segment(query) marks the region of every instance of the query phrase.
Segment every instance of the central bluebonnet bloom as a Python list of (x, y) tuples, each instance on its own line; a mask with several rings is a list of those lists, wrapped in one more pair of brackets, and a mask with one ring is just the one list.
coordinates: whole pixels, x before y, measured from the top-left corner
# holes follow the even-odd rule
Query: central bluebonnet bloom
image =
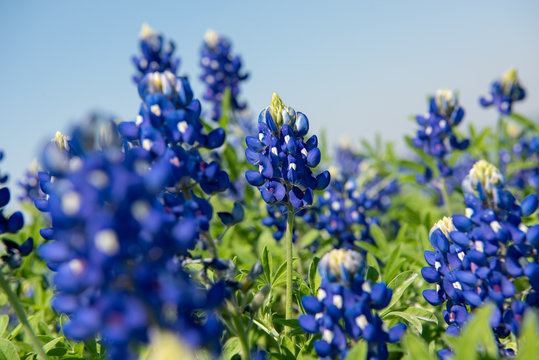
[(205, 35), (203, 45), (201, 51), (200, 65), (202, 68), (203, 72), (200, 78), (207, 86), (202, 98), (205, 100), (212, 102), (213, 106), (210, 115), (213, 120), (218, 120), (222, 114), (222, 106), (223, 94), (227, 88), (230, 92), (230, 106), (233, 111), (245, 109), (246, 104), (238, 101), (238, 97), (240, 92), (240, 83), (248, 78), (248, 73), (241, 73), (242, 61), (240, 55), (233, 55), (231, 51), (231, 42), (226, 38), (219, 35), (213, 30), (208, 30)]
[[(429, 106), (429, 112), (425, 115), (416, 115), (416, 121), (421, 128), (417, 131), (416, 137), (412, 139), (414, 147), (423, 150), (425, 154), (431, 157), (436, 161), (437, 167), (442, 177), (449, 177), (452, 173), (451, 169), (447, 163), (446, 157), (452, 149), (463, 150), (467, 148), (469, 144), (469, 139), (459, 140), (453, 130), (462, 120), (464, 116), (464, 110), (459, 104), (458, 98), (456, 94), (449, 90), (438, 90), (435, 95), (430, 99)], [(425, 173), (418, 176), (418, 181), (423, 182), (428, 181), (432, 173), (432, 169), (427, 167)]]
[(526, 94), (525, 90), (520, 86), (516, 68), (512, 67), (500, 79), (495, 81), (491, 84), (491, 88), (488, 95), (480, 97), (479, 101), (481, 106), (488, 107), (493, 105), (497, 107), (498, 112), (503, 115), (509, 115), (512, 111), (513, 102), (524, 100)]
[(180, 63), (180, 59), (174, 56), (175, 45), (173, 41), (169, 41), (165, 49), (164, 39), (162, 35), (156, 32), (147, 24), (143, 24), (139, 38), (140, 39), (139, 44), (141, 52), (140, 56), (133, 56), (132, 60), (136, 68), (139, 73), (133, 76), (134, 82), (138, 84), (147, 73), (169, 71), (175, 74)]
[[(522, 314), (527, 307), (537, 308), (539, 304), (539, 260), (537, 254), (539, 242), (539, 224), (528, 227), (523, 223), (523, 218), (531, 215), (537, 210), (538, 202), (536, 195), (529, 195), (519, 205), (510, 192), (504, 188), (505, 183), (502, 174), (492, 165), (484, 161), (478, 161), (462, 184), (465, 192), (466, 215), (454, 215), (450, 218), (445, 218), (435, 224), (428, 237), (435, 251), (425, 251), (425, 258), (429, 266), (422, 269), (422, 274), (426, 281), (437, 284), (435, 290), (425, 290), (423, 294), (426, 300), (433, 305), (439, 305), (447, 301), (443, 316), (449, 326), (447, 330), (448, 334), (457, 335), (468, 316), (468, 311), (490, 301), (496, 304), (495, 312), (490, 321), (493, 330), (499, 338), (507, 337), (511, 332), (518, 336)], [(521, 290), (516, 291), (515, 282), (521, 283)]]
[(296, 210), (312, 205), (313, 199), (313, 189), (321, 190), (328, 186), (331, 177), (327, 170), (314, 177), (311, 169), (320, 164), (321, 156), (316, 135), (311, 136), (305, 143), (304, 138), (309, 128), (309, 123), (307, 118), (304, 114), (284, 105), (278, 95), (273, 93), (271, 105), (261, 112), (258, 119), (258, 138), (250, 136), (246, 138), (247, 147), (246, 152), (246, 158), (251, 164), (259, 167), (259, 171), (246, 171), (246, 178), (249, 184), (258, 187), (265, 202), (271, 205), (279, 203), (290, 204)]
[(301, 301), (307, 314), (299, 316), (299, 323), (304, 331), (314, 334), (320, 333), (323, 338), (314, 342), (314, 348), (321, 359), (345, 359), (353, 342), (363, 338), (369, 343), (368, 359), (388, 359), (387, 342), (398, 342), (406, 327), (402, 324), (397, 324), (388, 331), (384, 330), (383, 322), (374, 310), (381, 310), (389, 304), (392, 296), (392, 290), (383, 283), (373, 284), (364, 278), (366, 266), (362, 254), (353, 250), (335, 249), (323, 256), (318, 266), (318, 271), (321, 277), (321, 285), (316, 296), (304, 296)]

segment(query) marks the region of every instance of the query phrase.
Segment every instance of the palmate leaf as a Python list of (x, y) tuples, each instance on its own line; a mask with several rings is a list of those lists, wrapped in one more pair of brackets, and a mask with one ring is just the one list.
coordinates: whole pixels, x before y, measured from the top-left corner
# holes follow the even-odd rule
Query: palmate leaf
[(392, 311), (383, 316), (383, 319), (395, 317), (401, 318), (408, 322), (420, 335), (423, 331), (422, 322), (428, 322), (438, 324), (438, 320), (434, 314), (427, 310), (420, 308), (411, 307), (403, 311)]

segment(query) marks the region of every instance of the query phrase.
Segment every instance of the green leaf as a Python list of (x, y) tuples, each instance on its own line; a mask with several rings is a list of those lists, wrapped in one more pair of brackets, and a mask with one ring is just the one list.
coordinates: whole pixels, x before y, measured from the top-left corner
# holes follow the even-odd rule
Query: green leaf
[(415, 316), (411, 314), (405, 312), (397, 311), (391, 311), (383, 316), (383, 319), (394, 317), (398, 317), (405, 320), (406, 322), (414, 328), (420, 335), (422, 332), (422, 324), (420, 320)]
[(274, 318), (273, 321), (274, 323), (289, 327), (289, 328), (293, 329), (300, 328), (299, 323), (297, 319), (290, 319), (278, 318)]
[(272, 287), (277, 287), (277, 285), (282, 279), (286, 274), (286, 261), (284, 261), (279, 267), (273, 277)]
[(379, 282), (378, 281), (379, 274), (375, 267), (369, 266), (368, 267), (366, 273), (365, 278), (373, 283)]
[(398, 271), (401, 264), (403, 260), (400, 258), (400, 254), (401, 244), (397, 242), (397, 245), (391, 254), (388, 261), (387, 261), (385, 269), (385, 274), (384, 279), (386, 283), (393, 279)]
[(478, 358), (478, 344), (492, 358), (496, 358), (498, 353), (498, 348), (496, 344), (492, 330), (489, 324), (489, 319), (493, 309), (492, 303), (475, 310), (473, 317), (465, 326), (454, 347), (454, 351), (455, 355), (454, 360), (472, 360)]
[(232, 359), (233, 356), (240, 353), (241, 351), (241, 345), (238, 337), (231, 337), (233, 338), (228, 339), (224, 345), (223, 347), (222, 358), (224, 360), (228, 360)]
[(410, 359), (432, 360), (436, 360), (436, 357), (430, 353), (427, 345), (424, 340), (411, 332), (407, 332), (404, 336), (403, 341), (404, 347)]
[(309, 282), (311, 290), (313, 294), (316, 293), (318, 287), (320, 283), (320, 279), (319, 275), (317, 278), (318, 273), (317, 272), (317, 266), (321, 258), (314, 256), (309, 269)]
[(59, 337), (57, 338), (52, 340), (46, 343), (43, 347), (44, 351), (47, 353), (57, 345), (55, 344), (57, 344), (63, 340), (63, 337)]
[(519, 114), (512, 112), (509, 116), (510, 118), (514, 120), (518, 123), (527, 128), (530, 129), (534, 130), (535, 132), (539, 132), (539, 127), (534, 122), (527, 118)]
[(362, 360), (366, 359), (368, 350), (368, 348), (367, 344), (365, 340), (359, 340), (350, 351), (347, 356), (346, 359), (353, 360)]
[(399, 274), (388, 284), (388, 287), (392, 289), (393, 291), (391, 302), (382, 314), (382, 316), (388, 313), (391, 308), (397, 303), (402, 296), (404, 292), (413, 282), (417, 278), (418, 274), (413, 271), (409, 270)]
[(413, 307), (408, 308), (404, 311), (414, 316), (424, 322), (429, 322), (433, 323), (437, 325), (438, 323), (438, 319), (433, 313), (428, 310), (421, 308)]
[(369, 253), (373, 255), (377, 258), (381, 260), (383, 259), (383, 257), (382, 253), (378, 248), (373, 245), (363, 241), (357, 241), (356, 244), (361, 248), (365, 250)]
[(388, 243), (386, 238), (379, 226), (373, 223), (370, 227), (370, 232), (375, 241), (378, 248), (385, 252), (388, 250)]
[(230, 87), (226, 87), (224, 92), (223, 92), (221, 104), (221, 114), (222, 114), (219, 120), (218, 121), (219, 127), (226, 129), (228, 123), (228, 119), (231, 107), (231, 91)]
[(518, 360), (534, 360), (537, 358), (537, 354), (539, 354), (539, 334), (537, 331), (537, 316), (536, 312), (532, 311), (528, 311), (522, 323), (521, 331), (521, 335), (518, 341)]
[(264, 247), (263, 252), (262, 259), (262, 263), (264, 271), (265, 276), (267, 281), (267, 283), (272, 284), (272, 277), (273, 261), (272, 256), (267, 247)]
[(17, 351), (15, 347), (11, 342), (6, 339), (0, 339), (0, 360), (18, 360), (20, 359), (18, 355)]
[(1, 315), (0, 318), (0, 337), (4, 337), (3, 336), (8, 326), (9, 322), (9, 316), (7, 315)]

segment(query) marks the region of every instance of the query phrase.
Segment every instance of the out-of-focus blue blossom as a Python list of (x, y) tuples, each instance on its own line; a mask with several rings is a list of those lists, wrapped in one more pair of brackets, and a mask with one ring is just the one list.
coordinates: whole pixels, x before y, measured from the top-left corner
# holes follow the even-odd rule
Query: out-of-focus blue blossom
[(343, 143), (338, 146), (335, 154), (335, 158), (336, 166), (340, 171), (344, 177), (348, 178), (356, 176), (359, 174), (361, 164), (364, 158), (360, 156), (346, 143)]
[(174, 75), (167, 71), (163, 73), (148, 73), (139, 84), (139, 93), (143, 101), (136, 122), (124, 122), (119, 125), (119, 129), (122, 135), (131, 146), (139, 146), (149, 152), (156, 163), (164, 161), (169, 163), (171, 170), (167, 185), (173, 192), (189, 194), (192, 188), (199, 184), (203, 191), (209, 194), (222, 191), (229, 187), (230, 181), (227, 173), (221, 169), (219, 163), (215, 161), (208, 163), (203, 159), (197, 148), (201, 147), (212, 149), (217, 148), (223, 144), (225, 137), (224, 129), (218, 128), (206, 134), (199, 117), (201, 111), (200, 102), (194, 98), (188, 80)]
[(19, 196), (19, 200), (23, 202), (29, 202), (33, 203), (36, 199), (40, 199), (45, 197), (45, 193), (41, 189), (39, 183), (39, 178), (38, 174), (39, 168), (39, 164), (37, 160), (34, 160), (23, 176), (18, 182), (19, 187), (23, 190), (22, 194)]
[[(500, 161), (502, 170), (507, 170), (509, 164), (514, 162), (527, 163), (531, 165), (523, 169), (519, 170), (515, 173), (510, 175), (507, 181), (507, 185), (516, 187), (525, 190), (529, 187), (532, 191), (536, 192), (539, 188), (539, 136), (535, 135), (530, 138), (524, 132), (513, 146), (511, 150), (500, 150)], [(508, 130), (510, 127), (508, 124)]]
[(313, 205), (313, 190), (327, 188), (331, 176), (327, 170), (314, 177), (311, 169), (320, 163), (321, 155), (316, 134), (304, 142), (304, 136), (308, 133), (309, 123), (307, 118), (304, 114), (284, 105), (278, 95), (273, 93), (271, 105), (260, 113), (258, 121), (259, 137), (248, 136), (246, 139), (247, 147), (245, 154), (248, 161), (253, 165), (259, 167), (258, 171), (246, 171), (246, 178), (250, 185), (257, 186), (265, 202), (271, 205), (279, 203), (288, 204), (297, 210)]
[[(19, 211), (17, 211), (8, 216), (4, 214), (4, 209), (11, 199), (11, 194), (9, 188), (2, 185), (8, 181), (8, 175), (0, 172), (0, 235), (2, 238), (3, 247), (5, 252), (1, 257), (1, 263), (6, 264), (11, 268), (18, 268), (22, 263), (22, 257), (29, 255), (33, 248), (33, 240), (30, 236), (24, 243), (19, 244), (7, 238), (5, 234), (9, 234), (13, 235), (19, 232), (24, 225), (24, 221), (23, 214)], [(3, 160), (4, 154), (2, 150), (0, 150), (0, 161)]]
[(306, 313), (299, 316), (299, 324), (305, 332), (315, 334), (320, 333), (322, 338), (314, 343), (314, 348), (321, 359), (345, 359), (354, 342), (362, 338), (368, 342), (368, 359), (388, 359), (387, 342), (398, 342), (406, 328), (403, 324), (398, 324), (388, 330), (384, 329), (383, 322), (375, 311), (385, 308), (390, 302), (392, 295), (392, 290), (383, 283), (374, 284), (364, 278), (366, 266), (363, 256), (354, 250), (334, 249), (322, 257), (318, 266), (318, 271), (321, 277), (321, 285), (316, 296), (304, 296), (301, 301)]
[[(417, 132), (416, 136), (412, 139), (412, 143), (415, 148), (423, 150), (423, 152), (434, 159), (441, 176), (445, 178), (451, 176), (452, 172), (451, 168), (447, 163), (446, 156), (453, 150), (465, 150), (469, 144), (469, 139), (459, 140), (454, 132), (454, 128), (459, 125), (464, 116), (464, 109), (460, 106), (457, 95), (453, 92), (449, 90), (438, 90), (434, 96), (430, 98), (429, 107), (429, 112), (424, 115), (417, 115), (416, 120), (420, 128)], [(432, 170), (428, 169), (425, 174), (418, 174), (418, 182), (423, 183), (429, 180), (432, 176)]]
[(138, 84), (143, 78), (148, 73), (169, 71), (175, 75), (180, 62), (180, 58), (174, 56), (175, 45), (173, 41), (169, 41), (166, 45), (162, 34), (155, 32), (148, 24), (143, 24), (139, 37), (139, 43), (141, 54), (138, 56), (133, 56), (132, 59), (138, 73), (133, 76), (133, 81)]
[[(277, 204), (275, 205), (266, 205), (267, 212), (268, 216), (262, 219), (262, 224), (268, 227), (276, 226), (276, 230), (273, 234), (274, 240), (281, 240), (285, 233), (287, 224), (288, 212), (287, 206), (283, 204)], [(297, 229), (293, 229), (293, 236), (292, 240), (295, 241), (297, 235), (295, 231)]]
[[(490, 322), (495, 334), (502, 339), (512, 333), (518, 336), (522, 314), (527, 307), (537, 308), (539, 304), (539, 260), (537, 256), (537, 250), (539, 243), (539, 225), (528, 227), (522, 222), (522, 218), (532, 215), (537, 209), (538, 201), (535, 195), (530, 195), (519, 204), (508, 190), (504, 189), (504, 179), (500, 171), (486, 161), (482, 160), (476, 163), (463, 183), (465, 193), (466, 215), (454, 215), (450, 218), (445, 217), (432, 227), (429, 238), (435, 251), (425, 251), (425, 258), (429, 266), (422, 269), (422, 275), (427, 282), (436, 284), (436, 290), (425, 290), (423, 295), (430, 304), (437, 306), (446, 302), (446, 309), (443, 314), (448, 325), (447, 334), (458, 335), (469, 314), (467, 309), (473, 310), (486, 302), (492, 302), (497, 306)], [(517, 291), (515, 281), (526, 281), (529, 285), (522, 291)]]
[[(200, 224), (198, 215), (209, 203), (194, 197), (172, 204), (171, 198), (160, 194), (171, 174), (170, 164), (166, 158), (154, 164), (149, 151), (136, 147), (126, 153), (113, 149), (88, 153), (79, 160), (79, 165), (49, 184), (46, 210), (50, 213), (52, 224), (49, 238), (55, 239), (40, 247), (40, 255), (56, 273), (54, 280), (56, 292), (52, 303), (54, 310), (70, 315), (70, 320), (62, 329), (69, 338), (84, 340), (99, 333), (107, 346), (108, 357), (112, 359), (130, 359), (128, 347), (131, 343), (147, 342), (149, 328), (156, 326), (181, 334), (186, 342), (194, 348), (205, 346), (218, 353), (220, 328), (211, 310), (222, 301), (224, 296), (224, 284), (216, 283), (209, 291), (196, 285), (181, 266), (181, 258), (196, 245), (198, 229), (208, 225)], [(199, 310), (207, 311), (207, 318), (196, 314)]]
[(501, 79), (494, 81), (492, 84), (488, 95), (480, 97), (479, 101), (480, 105), (484, 107), (495, 106), (500, 114), (507, 115), (512, 112), (513, 103), (524, 99), (526, 94), (524, 88), (520, 85), (516, 68), (512, 66), (506, 73), (502, 75)]
[(351, 249), (356, 241), (373, 242), (370, 232), (370, 225), (379, 223), (378, 217), (374, 216), (377, 212), (385, 212), (390, 206), (391, 202), (390, 197), (399, 191), (397, 181), (381, 176), (374, 168), (368, 159), (363, 159), (350, 150), (339, 150), (341, 161), (337, 162), (339, 166), (331, 169), (333, 179), (323, 195), (318, 196), (317, 205), (307, 210), (304, 219), (319, 230), (325, 230), (338, 241), (335, 247)]
[(248, 74), (242, 72), (242, 58), (238, 55), (233, 55), (231, 51), (231, 44), (229, 40), (212, 30), (208, 30), (205, 34), (200, 56), (200, 62), (203, 72), (200, 78), (207, 86), (202, 98), (213, 104), (210, 114), (210, 118), (216, 121), (221, 117), (222, 113), (222, 108), (221, 108), (224, 92), (228, 88), (230, 92), (230, 105), (232, 111), (241, 110), (245, 109), (246, 104), (239, 102), (238, 98), (240, 91), (240, 83), (248, 78)]

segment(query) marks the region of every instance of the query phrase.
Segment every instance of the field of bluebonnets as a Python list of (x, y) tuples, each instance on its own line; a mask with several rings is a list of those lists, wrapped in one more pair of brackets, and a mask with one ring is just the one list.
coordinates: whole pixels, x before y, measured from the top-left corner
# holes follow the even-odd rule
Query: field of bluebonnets
[[(249, 75), (228, 39), (208, 30), (200, 52), (201, 80), (206, 86), (204, 94), (194, 94), (186, 77), (178, 76), (180, 60), (173, 43), (145, 24), (139, 38), (139, 52), (134, 58), (133, 91), (140, 95), (140, 107), (127, 122), (92, 113), (65, 134), (58, 132), (43, 150), (38, 161), (18, 183), (24, 192), (17, 200), (6, 186), (0, 189), (0, 207), (18, 201), (23, 212), (0, 212), (1, 263), (0, 282), (0, 359), (402, 359), (539, 359), (537, 308), (539, 304), (539, 221), (537, 216), (539, 183), (539, 124), (518, 113), (518, 102), (526, 97), (525, 79), (520, 80), (514, 68), (494, 76), (475, 104), (460, 104), (457, 91), (435, 89), (404, 135), (409, 155), (397, 155), (392, 144), (377, 140), (343, 144), (334, 152), (328, 149), (323, 134), (309, 133), (308, 109), (297, 109), (276, 94), (268, 94), (268, 107), (251, 110), (240, 86)], [(466, 121), (465, 107), (481, 106), (492, 115), (492, 126), (478, 129)]]

